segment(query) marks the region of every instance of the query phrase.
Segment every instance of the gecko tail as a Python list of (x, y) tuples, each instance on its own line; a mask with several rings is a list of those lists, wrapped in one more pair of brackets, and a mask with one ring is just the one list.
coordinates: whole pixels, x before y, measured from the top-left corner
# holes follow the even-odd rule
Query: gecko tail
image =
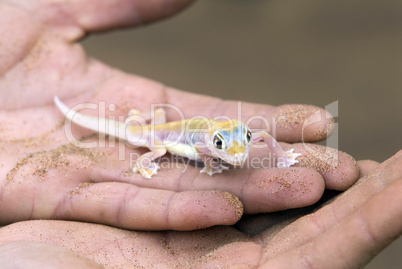
[(61, 100), (56, 96), (55, 95), (53, 99), (55, 104), (64, 115), (67, 116), (68, 112), (71, 109), (68, 107), (63, 103), (62, 104)]
[[(74, 109), (70, 108), (63, 103), (57, 96), (54, 96), (54, 103), (63, 114), (66, 118), (68, 120), (87, 129), (89, 129), (101, 133), (122, 139), (126, 141), (126, 125), (120, 121), (116, 121), (104, 118), (99, 118), (82, 114), (78, 112)], [(85, 104), (80, 105), (79, 109), (86, 108), (90, 108), (88, 102), (88, 106), (83, 105)], [(91, 104), (94, 105), (93, 109), (97, 109), (97, 105)]]

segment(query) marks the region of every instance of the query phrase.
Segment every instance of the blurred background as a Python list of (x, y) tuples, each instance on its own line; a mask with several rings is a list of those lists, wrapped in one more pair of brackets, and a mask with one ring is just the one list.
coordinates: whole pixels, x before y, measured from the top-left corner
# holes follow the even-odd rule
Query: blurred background
[[(336, 0), (329, 1), (313, 0), (200, 0), (183, 12), (164, 21), (134, 29), (128, 29), (93, 35), (82, 42), (89, 55), (124, 71), (144, 76), (161, 82), (169, 86), (188, 91), (216, 96), (221, 98), (278, 105), (286, 103), (303, 103), (324, 107), (336, 101), (339, 105), (336, 120), (339, 130), (339, 149), (347, 152), (357, 159), (371, 159), (381, 162), (396, 153), (402, 146), (402, 0)], [(366, 268), (402, 268), (402, 239), (399, 239), (373, 260)]]

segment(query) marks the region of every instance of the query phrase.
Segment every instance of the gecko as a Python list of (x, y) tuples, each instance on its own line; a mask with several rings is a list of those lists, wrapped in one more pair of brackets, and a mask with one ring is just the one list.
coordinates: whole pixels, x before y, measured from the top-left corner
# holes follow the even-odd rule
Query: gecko
[(235, 166), (242, 165), (248, 157), (251, 145), (260, 141), (264, 141), (272, 152), (276, 154), (278, 167), (289, 167), (299, 162), (295, 159), (302, 154), (294, 153), (294, 149), (284, 151), (276, 140), (268, 133), (264, 131), (251, 132), (250, 128), (240, 121), (235, 119), (223, 121), (211, 119), (197, 118), (167, 122), (165, 111), (161, 108), (156, 109), (150, 124), (142, 125), (135, 125), (129, 123), (130, 116), (143, 116), (138, 110), (130, 110), (128, 119), (124, 122), (82, 114), (68, 107), (55, 95), (54, 102), (66, 119), (82, 127), (124, 140), (128, 144), (137, 147), (147, 147), (150, 151), (137, 158), (134, 165), (133, 172), (139, 172), (143, 177), (148, 179), (155, 175), (160, 167), (154, 160), (169, 153), (197, 161), (201, 161), (205, 164), (199, 173), (206, 173), (211, 176), (229, 169), (228, 164)]

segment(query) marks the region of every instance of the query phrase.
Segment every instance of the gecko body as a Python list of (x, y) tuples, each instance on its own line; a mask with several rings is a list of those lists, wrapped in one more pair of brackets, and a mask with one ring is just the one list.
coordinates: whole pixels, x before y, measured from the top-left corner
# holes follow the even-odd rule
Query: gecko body
[(150, 124), (136, 125), (130, 123), (129, 118), (143, 116), (137, 111), (132, 110), (127, 121), (123, 122), (102, 118), (93, 117), (76, 112), (68, 107), (55, 97), (54, 102), (67, 119), (85, 128), (119, 138), (134, 146), (141, 147), (147, 147), (151, 151), (139, 156), (133, 168), (133, 172), (140, 172), (143, 177), (150, 178), (157, 173), (159, 167), (154, 160), (164, 155), (168, 152), (176, 155), (203, 162), (205, 166), (200, 172), (213, 175), (229, 168), (217, 160), (218, 159), (235, 166), (243, 164), (247, 158), (252, 144), (263, 140), (276, 155), (278, 159), (278, 167), (289, 167), (298, 162), (296, 158), (301, 154), (293, 153), (293, 149), (285, 152), (275, 139), (265, 131), (261, 131), (252, 133), (248, 126), (239, 120), (218, 121), (211, 119), (191, 119), (179, 121), (167, 122), (163, 108), (156, 110)]

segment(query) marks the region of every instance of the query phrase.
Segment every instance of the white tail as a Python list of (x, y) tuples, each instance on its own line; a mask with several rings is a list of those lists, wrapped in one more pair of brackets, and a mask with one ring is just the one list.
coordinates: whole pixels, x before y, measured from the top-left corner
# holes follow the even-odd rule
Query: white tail
[(88, 129), (95, 131), (99, 133), (103, 133), (110, 136), (117, 137), (121, 139), (126, 140), (126, 124), (122, 122), (108, 119), (104, 118), (99, 118), (82, 114), (70, 108), (60, 101), (60, 100), (56, 95), (54, 98), (54, 102), (61, 112), (65, 115), (67, 119), (76, 124)]

